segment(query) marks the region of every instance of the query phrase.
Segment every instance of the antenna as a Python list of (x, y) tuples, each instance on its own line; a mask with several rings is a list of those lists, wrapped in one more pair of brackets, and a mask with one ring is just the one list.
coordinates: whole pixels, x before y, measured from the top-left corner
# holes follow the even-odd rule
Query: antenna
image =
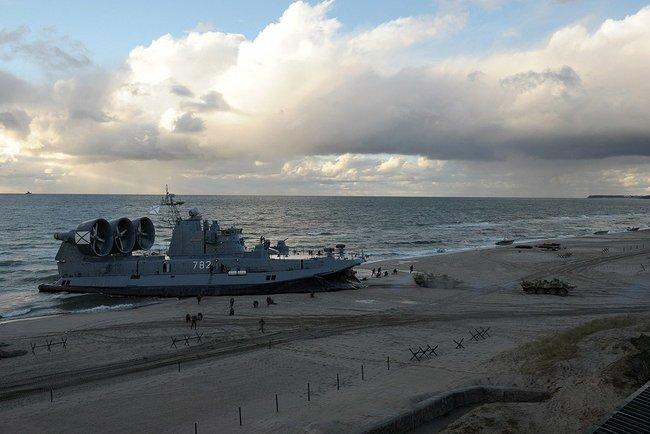
[(169, 193), (169, 189), (166, 183), (165, 195), (162, 197), (159, 205), (163, 210), (161, 213), (161, 220), (165, 223), (165, 227), (174, 228), (178, 222), (182, 220), (180, 211), (178, 207), (184, 203), (184, 201), (176, 201), (176, 195), (172, 193)]

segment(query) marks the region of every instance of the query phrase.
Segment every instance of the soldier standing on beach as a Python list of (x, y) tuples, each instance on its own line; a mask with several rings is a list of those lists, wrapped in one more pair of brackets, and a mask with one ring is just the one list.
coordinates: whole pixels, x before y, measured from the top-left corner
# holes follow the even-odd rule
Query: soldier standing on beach
[(411, 264), (409, 268), (409, 272), (412, 273), (414, 269), (414, 266)]
[(261, 333), (265, 333), (264, 328), (265, 322), (263, 318), (261, 318), (258, 323), (259, 323), (259, 327), (258, 329)]

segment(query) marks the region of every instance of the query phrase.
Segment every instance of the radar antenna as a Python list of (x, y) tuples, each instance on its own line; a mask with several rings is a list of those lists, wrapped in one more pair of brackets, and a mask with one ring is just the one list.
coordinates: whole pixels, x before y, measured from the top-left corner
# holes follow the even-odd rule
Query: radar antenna
[(184, 201), (176, 200), (176, 195), (170, 192), (167, 184), (166, 183), (165, 194), (161, 199), (159, 205), (152, 207), (152, 213), (160, 216), (160, 220), (164, 223), (163, 227), (174, 228), (177, 223), (182, 220), (180, 211), (178, 207), (184, 203)]

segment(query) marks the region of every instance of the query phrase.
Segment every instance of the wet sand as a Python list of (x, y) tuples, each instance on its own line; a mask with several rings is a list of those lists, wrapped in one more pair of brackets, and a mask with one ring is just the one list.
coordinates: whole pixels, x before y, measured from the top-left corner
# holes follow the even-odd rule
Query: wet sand
[[(559, 240), (566, 249), (556, 252), (517, 249), (511, 246), (364, 265), (359, 270), (359, 277), (369, 276), (369, 267), (398, 268), (397, 275), (368, 279), (364, 289), (331, 293), (276, 295), (277, 305), (266, 307), (263, 296), (236, 296), (234, 317), (228, 316), (228, 297), (205, 297), (199, 306), (195, 299), (167, 300), (135, 310), (65, 315), (1, 322), (0, 342), (8, 344), (4, 349), (29, 351), (25, 356), (1, 359), (0, 405), (0, 432), (56, 432), (193, 432), (195, 421), (200, 432), (360, 432), (372, 427), (377, 421), (410, 408), (418, 400), (449, 389), (479, 384), (526, 387), (531, 380), (507, 354), (529, 341), (602, 317), (650, 313), (650, 231)], [(578, 286), (568, 297), (523, 294), (517, 285), (522, 278), (562, 278)], [(415, 285), (407, 269), (412, 263), (416, 270), (448, 275), (460, 282), (455, 289), (422, 288)], [(566, 427), (584, 429), (619, 398), (615, 393), (608, 400), (566, 422)], [(186, 313), (205, 315), (198, 327), (202, 342), (181, 340), (173, 347), (172, 336), (194, 335), (185, 321)], [(438, 345), (438, 357), (412, 362), (409, 348)], [(67, 347), (38, 348), (32, 355), (30, 343), (58, 342), (65, 335)], [(472, 340), (470, 331), (490, 326), (490, 339)], [(260, 318), (264, 318), (266, 334), (257, 331)], [(464, 339), (464, 349), (456, 349), (453, 340)], [(252, 302), (259, 299), (261, 308), (253, 309)], [(560, 258), (559, 253), (572, 252), (571, 257)], [(242, 424), (240, 428), (238, 407), (242, 409)]]

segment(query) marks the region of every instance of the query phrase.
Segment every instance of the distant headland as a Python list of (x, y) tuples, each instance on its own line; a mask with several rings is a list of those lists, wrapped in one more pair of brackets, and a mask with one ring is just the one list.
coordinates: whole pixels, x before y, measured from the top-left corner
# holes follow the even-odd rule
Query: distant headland
[(650, 199), (650, 195), (589, 195), (588, 198), (626, 198), (645, 199)]

